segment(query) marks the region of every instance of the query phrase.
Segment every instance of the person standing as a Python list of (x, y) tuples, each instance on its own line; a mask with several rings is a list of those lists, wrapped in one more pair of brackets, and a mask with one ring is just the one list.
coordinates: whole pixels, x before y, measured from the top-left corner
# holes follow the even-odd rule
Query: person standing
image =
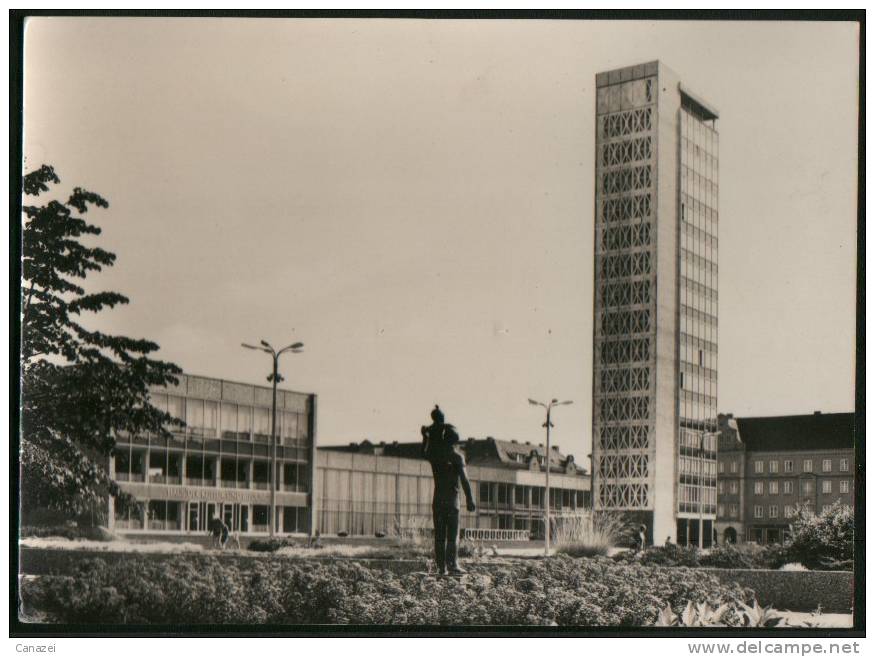
[(423, 454), (430, 464), (432, 469), (434, 485), (433, 504), (432, 503), (435, 544), (435, 559), (439, 575), (451, 574), (456, 575), (466, 572), (458, 565), (457, 559), (460, 511), (459, 506), (459, 490), (460, 484), (466, 497), (466, 507), (469, 512), (474, 512), (476, 508), (466, 471), (464, 457), (454, 448), (459, 441), (458, 434), (452, 425), (446, 423), (443, 413), (437, 405), (431, 412), (432, 424), (421, 428), (423, 439)]
[(222, 547), (222, 536), (224, 524), (217, 513), (209, 520), (208, 529), (211, 539), (211, 547), (216, 548)]
[(646, 534), (647, 530), (647, 526), (644, 524), (640, 524), (638, 532), (638, 545), (639, 549), (643, 552), (646, 548), (647, 544)]

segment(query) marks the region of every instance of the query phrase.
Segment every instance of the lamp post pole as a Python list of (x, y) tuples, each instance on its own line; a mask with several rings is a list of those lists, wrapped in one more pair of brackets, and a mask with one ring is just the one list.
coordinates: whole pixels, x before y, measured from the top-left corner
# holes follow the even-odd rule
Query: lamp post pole
[(568, 400), (560, 402), (556, 399), (552, 399), (550, 403), (546, 404), (530, 399), (529, 404), (540, 406), (546, 409), (546, 420), (542, 426), (546, 428), (546, 450), (545, 465), (546, 469), (545, 492), (545, 556), (549, 556), (550, 542), (551, 519), (550, 498), (550, 479), (551, 459), (550, 430), (553, 426), (551, 420), (551, 410), (555, 406), (572, 404), (574, 402)]
[(277, 351), (265, 340), (261, 340), (259, 346), (243, 343), (241, 344), (244, 348), (263, 351), (271, 355), (273, 368), (272, 374), (267, 377), (272, 384), (272, 408), (270, 464), (269, 481), (270, 491), (270, 508), (268, 521), (269, 535), (272, 539), (275, 535), (276, 519), (276, 490), (277, 486), (276, 433), (277, 385), (282, 379), (278, 372), (279, 357), (285, 352), (300, 353), (304, 345), (300, 342), (293, 343)]

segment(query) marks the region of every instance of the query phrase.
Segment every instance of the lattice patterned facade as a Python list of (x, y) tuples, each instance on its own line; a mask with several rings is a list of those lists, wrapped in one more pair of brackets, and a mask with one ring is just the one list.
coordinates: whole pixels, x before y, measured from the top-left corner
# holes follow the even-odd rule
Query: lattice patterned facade
[(594, 397), (594, 430), (595, 504), (602, 509), (627, 510), (646, 510), (650, 508), (651, 464), (654, 401), (653, 390), (655, 319), (655, 235), (654, 231), (656, 148), (656, 75), (599, 87), (597, 100), (596, 211)]
[[(716, 147), (715, 114), (685, 92), (674, 74), (657, 62), (599, 74), (596, 83), (595, 276), (593, 378), (593, 426), (594, 506), (601, 509), (629, 512), (650, 524), (648, 534), (688, 539), (691, 531), (680, 520), (694, 515), (713, 519), (716, 489), (709, 473), (716, 475), (716, 438), (707, 434), (716, 431), (716, 356), (717, 328)], [(702, 535), (706, 529), (700, 524), (695, 533)]]

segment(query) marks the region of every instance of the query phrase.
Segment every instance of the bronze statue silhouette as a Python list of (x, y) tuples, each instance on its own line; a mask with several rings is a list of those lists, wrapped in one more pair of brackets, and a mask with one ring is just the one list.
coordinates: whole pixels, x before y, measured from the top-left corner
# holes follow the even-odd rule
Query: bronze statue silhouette
[(464, 458), (454, 447), (459, 441), (459, 436), (452, 425), (445, 423), (444, 414), (437, 405), (431, 412), (432, 424), (421, 428), (423, 443), (423, 454), (431, 465), (434, 482), (433, 505), (432, 503), (435, 544), (435, 558), (438, 574), (463, 574), (464, 570), (459, 567), (457, 560), (460, 510), (459, 505), (459, 489), (460, 483), (466, 498), (466, 507), (469, 512), (474, 512), (476, 508), (466, 471)]

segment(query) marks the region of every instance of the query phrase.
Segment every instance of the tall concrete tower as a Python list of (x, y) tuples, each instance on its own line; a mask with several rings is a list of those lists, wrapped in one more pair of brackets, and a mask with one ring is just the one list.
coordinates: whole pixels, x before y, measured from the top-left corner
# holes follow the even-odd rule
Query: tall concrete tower
[(593, 498), (595, 509), (624, 512), (632, 522), (646, 524), (649, 539), (661, 545), (667, 537), (682, 544), (711, 545), (716, 508), (717, 394), (717, 294), (718, 156), (717, 111), (683, 85), (677, 75), (658, 61), (596, 74), (595, 262), (593, 381)]

